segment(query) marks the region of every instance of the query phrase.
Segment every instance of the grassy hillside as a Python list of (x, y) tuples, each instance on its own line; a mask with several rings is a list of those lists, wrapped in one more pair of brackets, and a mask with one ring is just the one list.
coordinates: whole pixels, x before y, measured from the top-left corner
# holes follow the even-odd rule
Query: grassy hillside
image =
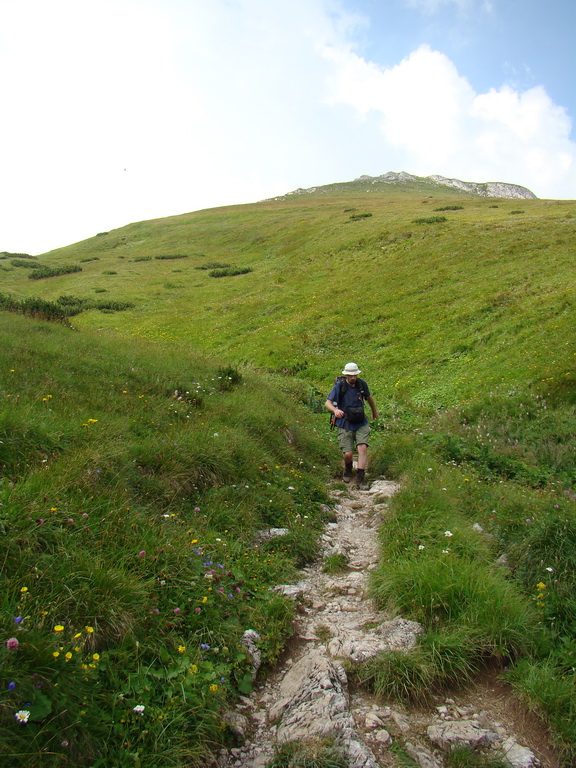
[[(506, 666), (519, 694), (545, 718), (569, 766), (575, 758), (576, 666), (576, 412), (573, 245), (576, 202), (476, 198), (436, 187), (351, 184), (248, 206), (229, 207), (135, 224), (35, 258), (7, 253), (0, 261), (1, 306), (37, 314), (61, 313), (75, 329), (1, 312), (4, 338), (1, 384), (6, 407), (2, 435), (5, 608), (5, 634), (24, 615), (32, 633), (15, 654), (4, 650), (15, 680), (24, 680), (37, 727), (34, 744), (12, 721), (16, 693), (8, 691), (0, 701), (5, 737), (22, 756), (57, 746), (59, 718), (47, 723), (46, 696), (54, 713), (64, 706), (54, 691), (77, 675), (81, 693), (94, 707), (90, 728), (82, 728), (68, 701), (64, 722), (73, 737), (75, 765), (103, 744), (120, 766), (162, 749), (175, 766), (197, 759), (222, 736), (216, 711), (250, 684), (238, 636), (250, 623), (262, 631), (265, 659), (275, 658), (289, 629), (289, 608), (266, 591), (314, 553), (315, 537), (326, 514), (321, 488), (339, 461), (323, 415), (313, 413), (345, 361), (358, 361), (382, 410), (371, 451), (371, 471), (402, 479), (383, 537), (383, 559), (373, 581), (374, 598), (390, 610), (423, 622), (428, 633), (412, 655), (384, 657), (355, 671), (358, 681), (387, 697), (422, 700), (432, 691), (471, 679), (488, 659)], [(233, 611), (217, 603), (208, 616), (201, 600), (208, 595), (191, 543), (224, 568), (243, 594)], [(53, 660), (56, 624), (79, 636), (80, 668)], [(262, 553), (251, 549), (255, 530), (286, 525), (291, 534)], [(175, 725), (141, 731), (138, 702)], [(83, 670), (86, 652), (103, 649), (111, 663)], [(218, 662), (202, 653), (201, 644), (228, 649)], [(59, 747), (53, 765), (67, 765), (66, 750)], [(175, 746), (182, 718), (193, 724)], [(193, 693), (174, 691), (184, 675)], [(117, 601), (108, 599), (125, 581), (128, 589)], [(32, 692), (34, 679), (42, 680), (42, 695)], [(27, 276), (48, 267), (53, 276)]]
[[(571, 339), (574, 293), (572, 254), (576, 205), (573, 201), (505, 200), (472, 197), (431, 187), (429, 195), (385, 185), (369, 193), (342, 187), (342, 191), (293, 197), (286, 200), (213, 210), (131, 225), (38, 258), (40, 264), (79, 266), (83, 271), (39, 280), (28, 279), (31, 269), (13, 266), (10, 258), (1, 263), (3, 289), (19, 297), (36, 296), (55, 300), (62, 296), (135, 303), (120, 315), (91, 310), (75, 318), (74, 325), (139, 337), (183, 342), (239, 362), (248, 360), (267, 370), (303, 372), (311, 382), (324, 384), (344, 360), (359, 358), (386, 398), (401, 392), (432, 408), (450, 404), (490, 388), (564, 375), (574, 366)], [(216, 263), (251, 269), (249, 273), (216, 279), (202, 266)], [(458, 205), (459, 210), (437, 210)]]
[[(276, 659), (290, 633), (292, 608), (288, 600), (272, 593), (270, 587), (294, 577), (295, 569), (314, 555), (319, 528), (326, 519), (325, 484), (330, 461), (328, 444), (307, 427), (304, 409), (256, 375), (227, 368), (181, 348), (162, 349), (144, 342), (116, 341), (1, 312), (0, 387), (0, 550), (2, 603), (0, 661), (0, 761), (20, 766), (205, 765), (210, 749), (226, 737), (219, 714), (227, 703), (251, 689), (251, 661), (240, 640), (245, 629), (257, 630), (264, 665)], [(255, 533), (274, 527), (290, 528), (289, 535), (259, 543)]]

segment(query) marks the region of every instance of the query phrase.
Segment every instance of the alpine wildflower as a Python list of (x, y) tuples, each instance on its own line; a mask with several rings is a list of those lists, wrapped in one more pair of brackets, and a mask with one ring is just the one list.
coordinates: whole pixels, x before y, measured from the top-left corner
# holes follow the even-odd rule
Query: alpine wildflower
[(15, 713), (14, 718), (15, 716), (16, 721), (24, 724), (27, 723), (30, 716), (30, 711), (26, 710), (19, 710), (19, 711)]

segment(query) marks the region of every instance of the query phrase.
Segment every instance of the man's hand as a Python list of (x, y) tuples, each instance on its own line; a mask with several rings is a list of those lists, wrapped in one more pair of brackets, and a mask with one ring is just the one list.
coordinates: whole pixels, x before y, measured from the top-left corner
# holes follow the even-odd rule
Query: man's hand
[(345, 412), (338, 408), (335, 408), (333, 412), (335, 417), (338, 419), (342, 418), (345, 416)]

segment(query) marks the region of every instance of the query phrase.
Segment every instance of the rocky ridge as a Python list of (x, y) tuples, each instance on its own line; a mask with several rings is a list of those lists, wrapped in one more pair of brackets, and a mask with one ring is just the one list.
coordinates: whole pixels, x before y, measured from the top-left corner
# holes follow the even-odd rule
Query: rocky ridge
[[(221, 752), (215, 763), (219, 768), (267, 768), (278, 747), (296, 742), (311, 743), (328, 739), (344, 754), (349, 768), (391, 768), (402, 765), (397, 754), (408, 756), (418, 768), (444, 768), (446, 754), (457, 745), (497, 755), (511, 768), (558, 768), (551, 753), (526, 744), (515, 732), (514, 721), (500, 717), (503, 710), (493, 706), (483, 708), (485, 698), (443, 698), (430, 710), (411, 710), (379, 701), (367, 693), (350, 691), (345, 667), (387, 651), (402, 652), (416, 644), (423, 628), (415, 622), (387, 615), (377, 609), (367, 595), (368, 574), (378, 565), (377, 531), (385, 519), (388, 501), (399, 487), (391, 481), (375, 480), (368, 491), (334, 491), (336, 520), (328, 524), (322, 539), (322, 559), (304, 570), (297, 584), (276, 586), (275, 590), (297, 601), (298, 611), (293, 642), (280, 667), (260, 682), (257, 676), (259, 665), (256, 634), (250, 629), (243, 640), (252, 659), (256, 685), (252, 696), (242, 698), (236, 709), (227, 713), (225, 719), (239, 746)], [(326, 572), (321, 565), (335, 555), (347, 568), (335, 574)]]
[(420, 177), (404, 172), (396, 172), (391, 171), (378, 176), (363, 175), (351, 182), (318, 186), (305, 189), (299, 188), (282, 196), (274, 198), (272, 200), (282, 200), (292, 196), (305, 195), (329, 192), (350, 185), (364, 187), (366, 192), (378, 184), (405, 184), (409, 183), (422, 185), (424, 193), (429, 186), (438, 187), (449, 187), (467, 194), (490, 198), (529, 199), (536, 199), (536, 195), (528, 189), (520, 185), (502, 182), (469, 182), (437, 175), (432, 175), (425, 177)]

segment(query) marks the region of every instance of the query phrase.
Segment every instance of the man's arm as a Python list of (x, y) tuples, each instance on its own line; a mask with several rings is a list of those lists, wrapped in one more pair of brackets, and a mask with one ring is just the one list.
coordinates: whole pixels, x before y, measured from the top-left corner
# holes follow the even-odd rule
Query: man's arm
[(376, 404), (373, 397), (371, 396), (367, 398), (367, 401), (371, 408), (372, 412), (372, 416), (373, 420), (378, 418), (378, 413)]
[(329, 399), (327, 399), (325, 403), (325, 407), (331, 412), (333, 413), (336, 418), (342, 418), (346, 415), (343, 411)]

